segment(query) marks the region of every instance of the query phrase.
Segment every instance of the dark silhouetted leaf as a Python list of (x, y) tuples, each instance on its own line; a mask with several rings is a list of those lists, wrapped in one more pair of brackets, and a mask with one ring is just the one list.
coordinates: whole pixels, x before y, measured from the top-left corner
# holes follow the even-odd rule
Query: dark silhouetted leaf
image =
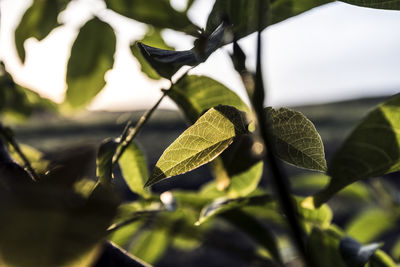
[(233, 141), (235, 137), (244, 133), (248, 130), (242, 113), (233, 107), (221, 105), (211, 109), (198, 119), (195, 124), (191, 126), (172, 143), (164, 152), (158, 161), (152, 174), (146, 184), (148, 186), (166, 178), (187, 172), (208, 163), (224, 151)]
[(97, 166), (97, 176), (99, 180), (104, 186), (108, 186), (111, 182), (113, 178), (113, 168), (112, 159), (116, 150), (118, 146), (118, 143), (113, 139), (105, 139), (100, 146), (98, 153), (96, 162)]
[(400, 10), (400, 0), (352, 0), (340, 0), (343, 2), (348, 3), (354, 5), (365, 7), (380, 9), (395, 10)]
[[(160, 48), (160, 49), (173, 50), (173, 47), (168, 46), (164, 41), (161, 35), (160, 29), (150, 28), (146, 34), (140, 42), (144, 43), (149, 46)], [(159, 79), (161, 78), (158, 74), (148, 62), (141, 53), (137, 42), (136, 42), (130, 46), (132, 53), (140, 63), (141, 69), (149, 78), (154, 79)]]
[(273, 146), (272, 148), (278, 157), (293, 165), (300, 167), (324, 172), (326, 169), (325, 155), (322, 140), (314, 126), (304, 115), (299, 112), (284, 108), (277, 109), (267, 108), (265, 110), (268, 122), (271, 129)]
[(101, 91), (105, 84), (104, 75), (113, 66), (116, 43), (116, 38), (113, 29), (107, 24), (97, 18), (93, 18), (82, 27), (73, 45), (68, 63), (67, 72), (67, 83), (68, 87), (66, 93), (66, 101), (69, 106), (73, 108), (80, 108), (90, 103), (97, 94)]
[(204, 37), (201, 42), (198, 42), (192, 50), (178, 51), (174, 51), (162, 49), (146, 45), (139, 42), (138, 45), (142, 54), (150, 64), (157, 72), (160, 75), (165, 78), (170, 79), (183, 65), (194, 66), (205, 61), (219, 46), (222, 41), (226, 26), (223, 22), (218, 28), (207, 37)]
[(339, 249), (342, 256), (344, 260), (347, 264), (349, 266), (359, 267), (363, 267), (375, 252), (380, 246), (380, 244), (376, 243), (369, 244), (364, 246), (355, 240), (349, 237), (346, 237), (340, 241)]
[(132, 142), (125, 151), (118, 162), (120, 166), (123, 176), (127, 184), (132, 191), (133, 192), (138, 194), (144, 197), (149, 197), (149, 192), (143, 188), (145, 183), (148, 178), (148, 173), (147, 164), (144, 156), (141, 150), (136, 144)]
[(152, 25), (158, 28), (169, 28), (180, 31), (183, 31), (190, 34), (195, 34), (199, 28), (190, 21), (184, 12), (179, 12), (172, 8), (168, 0), (106, 0), (107, 7), (115, 11), (116, 12), (133, 19), (144, 23)]
[(364, 119), (353, 131), (340, 148), (334, 155), (329, 165), (328, 173), (332, 178), (328, 186), (316, 195), (315, 200), (317, 205), (326, 201), (344, 187), (360, 179), (365, 178), (382, 175), (400, 170), (400, 99), (400, 95), (396, 95), (370, 112)]
[(18, 54), (23, 63), (25, 60), (25, 56), (24, 43), (28, 38), (33, 37), (37, 38), (39, 41), (46, 37), (55, 27), (59, 26), (57, 19), (59, 14), (66, 6), (69, 0), (34, 0), (32, 4), (25, 13), (23, 17), (15, 31), (15, 42)]

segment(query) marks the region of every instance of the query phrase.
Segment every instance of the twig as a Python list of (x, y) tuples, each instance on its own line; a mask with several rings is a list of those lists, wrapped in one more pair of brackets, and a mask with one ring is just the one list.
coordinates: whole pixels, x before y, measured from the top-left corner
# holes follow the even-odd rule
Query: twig
[(16, 141), (11, 131), (8, 127), (4, 127), (0, 122), (0, 134), (5, 140), (7, 142), (12, 146), (15, 151), (23, 161), (25, 169), (26, 169), (31, 177), (31, 179), (35, 182), (39, 180), (39, 178), (37, 174), (33, 168), (30, 162), (23, 152), (22, 151), (20, 147)]

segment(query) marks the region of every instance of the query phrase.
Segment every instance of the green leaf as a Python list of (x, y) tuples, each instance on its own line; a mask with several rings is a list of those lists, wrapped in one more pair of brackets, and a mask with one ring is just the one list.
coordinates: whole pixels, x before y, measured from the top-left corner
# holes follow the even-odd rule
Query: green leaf
[(37, 38), (39, 41), (45, 38), (55, 27), (59, 26), (57, 19), (59, 14), (66, 6), (69, 1), (67, 0), (34, 0), (33, 3), (24, 14), (18, 26), (15, 31), (15, 42), (18, 54), (23, 63), (25, 60), (25, 56), (24, 43), (28, 38), (33, 37)]
[(317, 226), (321, 228), (327, 228), (330, 226), (333, 216), (332, 210), (330, 209), (328, 205), (323, 205), (317, 208), (313, 205), (313, 198), (307, 198), (303, 199), (298, 197), (296, 200), (298, 212), (300, 217), (305, 227), (309, 233), (313, 226)]
[(203, 62), (218, 48), (224, 36), (226, 26), (223, 22), (217, 29), (208, 36), (203, 36), (195, 41), (195, 47), (189, 50), (179, 51), (173, 51), (154, 47), (139, 43), (137, 44), (143, 56), (155, 70), (160, 75), (165, 78), (170, 79), (183, 65), (194, 66)]
[[(173, 47), (168, 46), (164, 41), (161, 35), (161, 31), (159, 29), (153, 28), (149, 28), (146, 34), (140, 42), (150, 46), (157, 47), (161, 49), (173, 50)], [(149, 78), (154, 79), (159, 79), (161, 78), (158, 74), (153, 68), (147, 61), (141, 53), (137, 42), (136, 42), (130, 46), (131, 50), (132, 53), (140, 63), (141, 69)]]
[(400, 170), (400, 95), (396, 95), (371, 111), (353, 131), (340, 148), (334, 155), (329, 165), (328, 174), (332, 177), (329, 185), (315, 196), (315, 201), (317, 205), (326, 201), (343, 188), (356, 181), (365, 178), (382, 175)]
[(381, 250), (377, 250), (374, 255), (370, 258), (370, 260), (366, 266), (367, 267), (397, 267), (398, 265), (394, 262), (392, 258), (385, 253), (385, 252)]
[(320, 136), (311, 121), (308, 120), (304, 115), (299, 112), (284, 108), (274, 109), (269, 107), (265, 109), (266, 115), (272, 136), (272, 149), (278, 157), (289, 163), (299, 167), (323, 172), (327, 170), (323, 144)]
[(68, 87), (66, 93), (66, 103), (72, 108), (80, 108), (90, 103), (95, 96), (101, 91), (105, 84), (104, 76), (107, 71), (112, 68), (114, 60), (114, 56), (116, 45), (116, 38), (113, 29), (107, 24), (97, 18), (93, 18), (82, 27), (72, 47), (71, 54), (68, 62), (66, 79)]
[(242, 113), (233, 107), (221, 105), (211, 109), (198, 119), (195, 124), (190, 127), (173, 142), (164, 152), (158, 161), (150, 177), (145, 186), (149, 186), (166, 178), (187, 172), (192, 170), (211, 161), (225, 150), (233, 141), (236, 136), (246, 133), (247, 127)]
[(365, 7), (380, 9), (395, 10), (400, 10), (400, 0), (342, 0), (342, 2), (348, 3), (354, 5)]
[(101, 183), (106, 186), (110, 185), (113, 178), (113, 168), (112, 159), (116, 150), (118, 146), (118, 143), (113, 139), (105, 139), (100, 146), (97, 157), (96, 161), (97, 167), (97, 176), (100, 182)]
[(235, 107), (235, 108), (244, 112), (250, 112), (249, 108), (241, 99), (238, 95), (222, 84), (206, 76), (188, 75), (179, 80), (173, 88), (167, 92), (168, 96), (180, 107), (189, 121), (193, 123), (198, 119), (203, 112), (217, 105), (227, 105)]
[(198, 30), (198, 27), (191, 22), (186, 15), (186, 13), (177, 11), (173, 9), (168, 0), (106, 0), (107, 7), (120, 14), (141, 22), (152, 25), (158, 28), (168, 28), (193, 34)]
[(379, 236), (386, 231), (391, 229), (395, 226), (396, 218), (390, 213), (382, 209), (377, 208), (373, 208), (362, 212), (352, 219), (347, 225), (345, 229), (347, 234), (362, 243), (367, 243), (375, 240)]
[(150, 196), (149, 192), (143, 188), (144, 184), (148, 177), (147, 163), (143, 154), (139, 147), (134, 143), (132, 142), (128, 147), (120, 158), (119, 163), (122, 173), (123, 177), (128, 185), (132, 192), (136, 193), (146, 198)]
[(366, 245), (362, 245), (355, 240), (346, 236), (345, 238), (340, 241), (339, 248), (341, 254), (344, 260), (347, 264), (349, 266), (359, 267), (363, 267), (368, 261), (375, 252), (381, 245), (377, 243), (374, 243)]
[(400, 237), (398, 237), (396, 241), (391, 250), (391, 254), (398, 262), (400, 259)]
[(272, 201), (271, 195), (255, 195), (255, 196), (235, 198), (220, 198), (215, 200), (211, 203), (207, 205), (201, 210), (199, 218), (195, 225), (200, 225), (216, 215), (221, 214), (228, 211), (233, 209), (237, 209), (246, 206), (252, 206), (254, 205), (261, 206)]

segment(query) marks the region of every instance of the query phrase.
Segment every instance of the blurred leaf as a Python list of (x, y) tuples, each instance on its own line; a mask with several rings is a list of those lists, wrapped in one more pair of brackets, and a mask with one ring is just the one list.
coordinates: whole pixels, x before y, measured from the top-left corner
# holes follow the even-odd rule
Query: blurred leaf
[(279, 266), (285, 266), (281, 257), (276, 239), (273, 233), (263, 224), (260, 221), (246, 213), (239, 210), (231, 210), (224, 213), (221, 216), (231, 223), (240, 230), (247, 234), (255, 241), (265, 248), (270, 253), (272, 257)]
[(203, 62), (218, 48), (224, 36), (226, 26), (223, 22), (217, 29), (208, 36), (203, 36), (195, 41), (195, 47), (190, 50), (178, 51), (173, 51), (154, 47), (139, 43), (137, 44), (141, 52), (144, 57), (159, 75), (165, 78), (170, 79), (183, 65), (194, 66)]
[(2, 237), (0, 241), (0, 258), (3, 266), (90, 266), (100, 252), (99, 247), (106, 233), (106, 229), (114, 216), (117, 202), (113, 195), (110, 191), (98, 186), (89, 197), (85, 199), (66, 188), (51, 186), (39, 183), (19, 187), (17, 194), (10, 194), (5, 191), (0, 192), (0, 233)]
[(135, 233), (142, 227), (144, 222), (138, 220), (124, 226), (112, 232), (110, 236), (109, 235), (109, 240), (122, 247), (126, 249), (130, 245), (130, 241), (132, 240)]
[(230, 145), (235, 137), (245, 133), (247, 129), (242, 113), (233, 107), (221, 105), (210, 109), (172, 143), (164, 152), (158, 161), (149, 179), (146, 183), (147, 187), (163, 179), (190, 171), (213, 160), (216, 157)]
[(271, 147), (278, 157), (293, 165), (304, 168), (323, 172), (327, 170), (323, 144), (320, 136), (311, 121), (308, 120), (304, 115), (299, 112), (284, 108), (274, 109), (269, 107), (265, 109), (267, 119), (269, 126), (271, 129), (273, 147)]
[(135, 256), (151, 264), (156, 263), (163, 255), (166, 251), (169, 245), (170, 241), (170, 236), (167, 229), (163, 228), (155, 228), (148, 231), (144, 231), (135, 241), (129, 252)]
[(330, 209), (328, 205), (323, 205), (317, 208), (313, 205), (313, 198), (304, 198), (306, 199), (297, 198), (296, 200), (297, 204), (297, 208), (299, 213), (299, 217), (301, 217), (304, 224), (308, 232), (313, 228), (311, 227), (317, 226), (321, 228), (327, 228), (330, 226), (333, 216), (332, 210)]
[(392, 246), (391, 254), (393, 257), (394, 258), (398, 261), (400, 260), (400, 236), (396, 241), (393, 247)]
[(396, 218), (389, 212), (379, 208), (373, 208), (361, 212), (354, 217), (352, 219), (347, 225), (345, 229), (348, 235), (362, 243), (367, 243), (372, 241), (376, 239), (380, 235), (386, 231), (390, 230), (395, 226)]
[(271, 195), (255, 195), (255, 196), (236, 198), (220, 198), (215, 200), (211, 203), (205, 206), (201, 211), (200, 216), (195, 225), (201, 225), (212, 217), (230, 210), (240, 208), (246, 206), (250, 206), (257, 205), (255, 206), (264, 205), (272, 201)]
[(380, 105), (370, 112), (358, 126), (353, 131), (340, 148), (334, 155), (329, 165), (328, 173), (332, 178), (328, 186), (322, 191), (316, 194), (315, 199), (317, 204), (322, 203), (326, 201), (340, 190), (350, 184), (363, 178), (378, 176), (400, 170), (400, 95), (396, 95), (389, 100)]
[(97, 18), (93, 18), (82, 27), (72, 47), (71, 54), (68, 62), (66, 79), (68, 87), (66, 93), (66, 103), (72, 108), (80, 108), (90, 103), (97, 94), (101, 91), (105, 84), (104, 76), (107, 71), (112, 68), (114, 60), (114, 56), (116, 45), (116, 38), (113, 29), (107, 24)]
[[(147, 33), (146, 34), (140, 42), (150, 46), (156, 47), (162, 49), (173, 50), (173, 47), (168, 46), (164, 41), (161, 35), (161, 33), (159, 29), (151, 28), (149, 28)], [(141, 71), (145, 73), (149, 78), (154, 79), (159, 79), (161, 78), (158, 74), (153, 68), (147, 61), (141, 53), (137, 42), (136, 42), (130, 46), (132, 54), (136, 57), (136, 58), (140, 64), (141, 68)]]
[(342, 2), (348, 3), (354, 5), (365, 7), (380, 9), (395, 10), (400, 10), (400, 0), (371, 0), (367, 1), (359, 0), (342, 0)]
[(151, 267), (151, 265), (128, 253), (128, 252), (117, 245), (111, 242), (105, 242), (101, 256), (99, 258), (93, 266), (99, 267), (102, 266), (116, 266), (137, 267)]
[(339, 248), (341, 254), (344, 260), (347, 264), (349, 266), (359, 267), (363, 267), (368, 261), (375, 252), (381, 245), (377, 243), (374, 243), (366, 245), (362, 245), (355, 240), (349, 237), (346, 237), (340, 241)]
[[(309, 173), (311, 174), (306, 174), (293, 177), (291, 180), (291, 186), (293, 190), (300, 191), (305, 191), (314, 193), (320, 190), (329, 183), (329, 178), (326, 174), (318, 173)], [(371, 199), (371, 195), (368, 186), (361, 182), (357, 182), (348, 186), (338, 193), (338, 196), (349, 198), (359, 199), (360, 200), (367, 201)]]
[(121, 158), (120, 157), (119, 163), (123, 177), (132, 192), (136, 193), (146, 198), (150, 196), (149, 192), (143, 188), (145, 183), (149, 176), (147, 167), (147, 163), (145, 158), (140, 148), (133, 142), (128, 146)]
[(141, 22), (152, 25), (158, 28), (170, 28), (179, 31), (183, 31), (190, 34), (194, 34), (198, 29), (188, 18), (184, 12), (176, 11), (170, 4), (168, 0), (106, 0), (107, 7), (120, 14)]
[(118, 146), (118, 143), (113, 139), (105, 139), (100, 146), (97, 157), (96, 161), (97, 169), (97, 176), (100, 182), (101, 183), (105, 186), (106, 186), (110, 185), (113, 178), (114, 178), (113, 173), (113, 168), (112, 159), (116, 150)]
[(310, 255), (312, 255), (313, 262), (315, 266), (334, 267), (348, 267), (343, 260), (339, 251), (339, 245), (342, 234), (333, 227), (323, 230), (317, 228), (313, 228), (311, 233), (308, 239), (307, 245), (307, 249)]
[[(43, 159), (44, 154), (40, 151), (36, 149), (35, 148), (25, 144), (19, 144), (20, 147), (22, 151), (29, 161), (37, 173), (45, 173), (49, 164), (48, 160)], [(9, 149), (10, 151), (11, 157), (19, 164), (22, 166), (25, 164), (19, 155), (13, 148), (11, 145)]]
[(373, 256), (369, 259), (371, 260), (367, 263), (366, 267), (397, 267), (396, 263), (383, 251), (381, 250), (377, 250)]
[(28, 38), (33, 37), (37, 38), (39, 41), (46, 37), (55, 27), (59, 26), (57, 19), (58, 16), (61, 11), (64, 10), (69, 0), (34, 0), (32, 4), (24, 14), (18, 26), (15, 31), (15, 42), (18, 54), (24, 64), (25, 56), (24, 43)]

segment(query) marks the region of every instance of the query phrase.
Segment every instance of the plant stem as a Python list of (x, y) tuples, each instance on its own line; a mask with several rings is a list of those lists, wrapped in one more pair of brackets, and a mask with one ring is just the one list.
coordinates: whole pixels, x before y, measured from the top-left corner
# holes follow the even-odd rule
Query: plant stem
[(24, 164), (25, 169), (27, 170), (31, 178), (35, 182), (39, 180), (39, 178), (28, 159), (22, 151), (20, 147), (16, 141), (10, 129), (6, 127), (4, 127), (0, 122), (0, 134), (4, 137), (5, 141), (9, 143), (22, 160)]
[[(294, 241), (297, 248), (304, 260), (306, 264), (311, 265), (311, 262), (306, 252), (305, 242), (304, 240), (305, 234), (300, 224), (298, 216), (298, 212), (293, 202), (288, 185), (288, 178), (282, 170), (278, 160), (273, 153), (272, 154), (270, 149), (266, 155), (266, 160), (270, 167), (275, 188), (277, 192), (281, 208), (286, 216), (287, 220), (292, 232)], [(260, 133), (266, 147), (268, 148), (272, 147), (271, 131), (267, 121), (266, 115), (264, 111), (264, 104), (265, 90), (262, 75), (261, 52), (262, 48), (261, 33), (264, 20), (264, 0), (258, 0), (259, 6), (258, 5), (259, 14), (257, 46), (257, 64), (256, 69), (254, 94), (250, 97), (257, 117)]]
[[(132, 128), (133, 124), (134, 123), (130, 120), (125, 127), (124, 131), (121, 135), (119, 142), (119, 147), (117, 151), (113, 157), (113, 164), (117, 163), (119, 159), (130, 144), (137, 134), (138, 134), (142, 127), (148, 120), (164, 98), (167, 94), (167, 92), (167, 91), (171, 89), (166, 90), (162, 90), (162, 95), (156, 103), (148, 110), (143, 114), (137, 123), (134, 128)], [(170, 89), (171, 87), (172, 89), (172, 83), (171, 85)]]

